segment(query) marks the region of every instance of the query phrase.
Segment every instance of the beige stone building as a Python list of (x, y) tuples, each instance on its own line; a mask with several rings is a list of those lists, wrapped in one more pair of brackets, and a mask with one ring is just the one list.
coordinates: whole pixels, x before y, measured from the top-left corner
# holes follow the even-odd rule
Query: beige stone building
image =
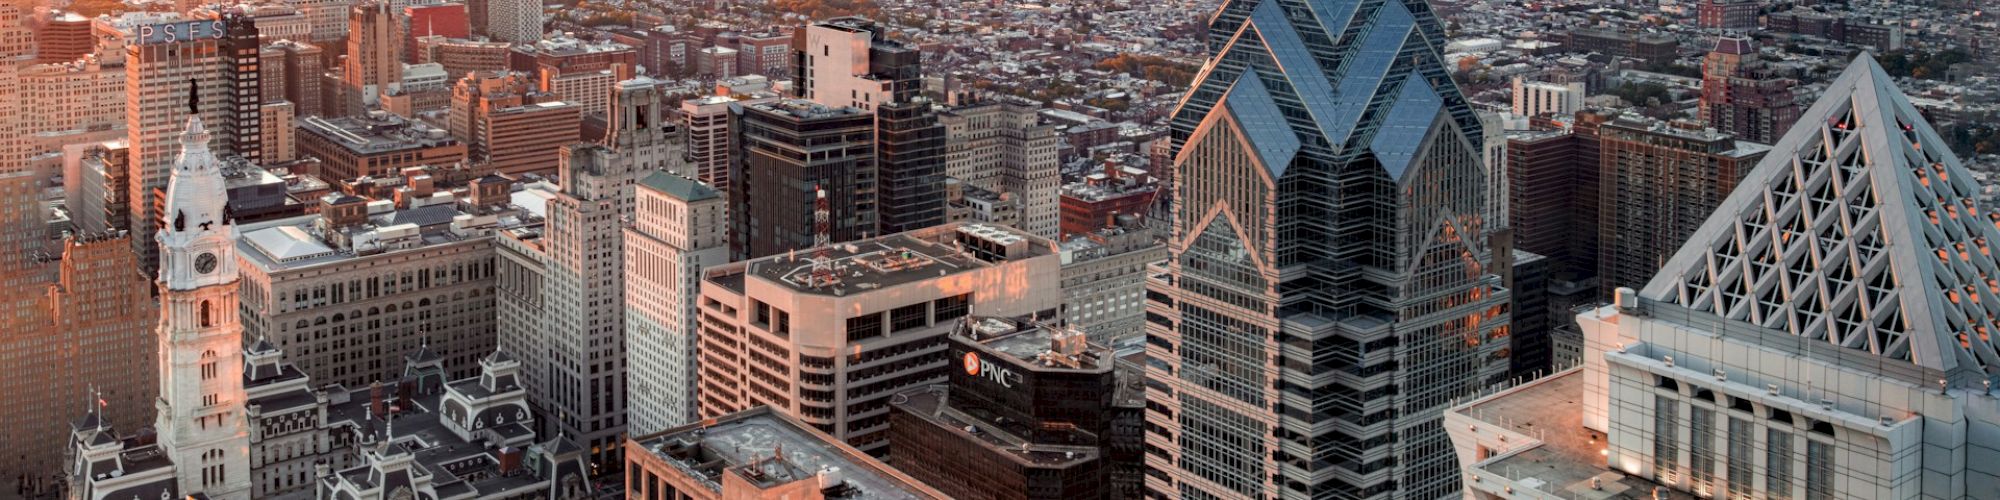
[(244, 338), (267, 340), (287, 352), (289, 360), (316, 381), (357, 387), (400, 377), (402, 355), (426, 347), (441, 358), (449, 379), (477, 376), (477, 360), (495, 350), (494, 234), (514, 214), (504, 199), (504, 183), (479, 182), (472, 189), (489, 191), (484, 197), (470, 196), (461, 203), (448, 193), (434, 193), (399, 209), (391, 201), (372, 201), (336, 193), (320, 199), (318, 214), (244, 225), (237, 253), (242, 261)]
[(1016, 98), (1003, 98), (996, 101), (957, 108), (940, 115), (939, 120), (946, 128), (946, 174), (980, 190), (1008, 194), (1018, 213), (1017, 227), (1044, 238), (1057, 238), (1060, 227), (1060, 205), (1058, 195), (1060, 180), (1058, 148), (1060, 144), (1053, 125), (1040, 123), (1040, 103)]
[[(1051, 242), (1007, 227), (970, 224), (952, 224), (752, 260), (710, 269), (701, 286), (700, 414), (711, 418), (759, 406), (771, 406), (869, 453), (886, 453), (890, 395), (907, 389), (943, 382), (950, 367), (945, 337), (968, 316), (1055, 317), (1061, 302), (1059, 258)], [(813, 260), (827, 258), (824, 272), (816, 272)]]

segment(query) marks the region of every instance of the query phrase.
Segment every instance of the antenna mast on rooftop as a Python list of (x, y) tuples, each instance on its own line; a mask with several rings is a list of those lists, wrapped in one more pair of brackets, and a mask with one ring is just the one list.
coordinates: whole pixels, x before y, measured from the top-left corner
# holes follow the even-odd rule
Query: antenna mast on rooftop
[(814, 214), (815, 227), (810, 286), (815, 287), (830, 285), (834, 280), (834, 272), (832, 268), (829, 213), (829, 204), (824, 188), (816, 184), (814, 188), (816, 196)]

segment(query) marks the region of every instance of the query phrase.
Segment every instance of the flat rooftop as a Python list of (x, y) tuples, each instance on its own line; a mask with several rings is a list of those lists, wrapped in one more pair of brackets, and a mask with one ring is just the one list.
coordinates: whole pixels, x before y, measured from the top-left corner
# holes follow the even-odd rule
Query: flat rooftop
[(307, 116), (297, 120), (299, 131), (328, 138), (348, 150), (360, 154), (369, 154), (443, 146), (458, 143), (445, 130), (427, 125), (417, 121), (388, 116), (376, 118), (366, 117), (342, 117), (329, 119), (316, 116)]
[[(977, 411), (949, 405), (950, 392), (941, 385), (907, 391), (893, 396), (892, 403), (910, 414), (942, 428), (968, 442), (977, 443), (986, 453), (1004, 455), (1018, 463), (1041, 468), (1063, 468), (1085, 463), (1099, 458), (1099, 449), (1091, 445), (1096, 439), (1080, 431), (1029, 430), (1019, 422), (1008, 422)], [(1044, 437), (1067, 437), (1076, 444), (1062, 444), (1031, 441), (1024, 436), (1031, 432), (1037, 432)]]
[[(980, 224), (948, 225), (755, 259), (710, 275), (706, 280), (742, 294), (745, 279), (755, 279), (780, 285), (801, 293), (829, 295), (843, 295), (936, 279), (995, 265), (975, 254), (971, 242), (989, 244), (1006, 250), (1005, 261), (1052, 254), (1052, 248), (1047, 242), (1010, 228)], [(831, 272), (816, 280), (813, 261), (822, 249)]]
[(857, 450), (763, 407), (708, 422), (672, 429), (654, 436), (635, 438), (637, 444), (701, 482), (711, 490), (721, 492), (722, 474), (732, 471), (754, 481), (753, 475), (761, 475), (763, 486), (774, 486), (798, 480), (813, 480), (823, 471), (830, 471), (840, 479), (840, 485), (827, 490), (827, 498), (886, 499), (915, 499), (942, 498), (941, 494)]
[[(1575, 369), (1545, 378), (1475, 402), (1457, 411), (1476, 420), (1538, 438), (1542, 444), (1493, 460), (1478, 468), (1513, 479), (1517, 485), (1528, 486), (1562, 497), (1589, 500), (1653, 499), (1652, 492), (1659, 484), (1644, 478), (1628, 475), (1604, 466), (1605, 435), (1582, 426), (1584, 379), (1583, 370)], [(1670, 491), (1669, 498), (1677, 500), (1696, 498), (1679, 491)], [(1591, 478), (1601, 479), (1602, 489), (1592, 490)]]
[(967, 332), (970, 340), (993, 351), (1013, 358), (1018, 363), (1041, 370), (1057, 370), (1062, 369), (1088, 371), (1109, 370), (1115, 359), (1110, 349), (1100, 345), (1085, 344), (1080, 355), (1063, 358), (1073, 360), (1074, 366), (1054, 362), (1057, 335), (1066, 334), (1079, 335), (1074, 340), (1080, 343), (1084, 342), (1083, 331), (1073, 328), (1006, 318), (982, 317), (974, 320)]

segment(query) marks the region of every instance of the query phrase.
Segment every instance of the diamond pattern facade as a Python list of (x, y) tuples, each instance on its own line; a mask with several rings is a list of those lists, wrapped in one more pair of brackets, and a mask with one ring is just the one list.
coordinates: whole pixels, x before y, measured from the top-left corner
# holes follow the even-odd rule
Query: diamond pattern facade
[(1991, 339), (2000, 309), (2000, 275), (1990, 245), (2000, 242), (2000, 212), (1987, 212), (1976, 202), (1977, 183), (1873, 59), (1863, 55), (1827, 91), (1644, 290), (1645, 296), (1831, 344), (1950, 373), (1993, 370), (2000, 360)]

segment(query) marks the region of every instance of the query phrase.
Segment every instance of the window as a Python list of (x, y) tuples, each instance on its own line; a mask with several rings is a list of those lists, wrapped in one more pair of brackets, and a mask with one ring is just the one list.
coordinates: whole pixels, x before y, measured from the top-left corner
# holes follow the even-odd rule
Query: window
[(928, 303), (919, 303), (896, 308), (891, 311), (891, 332), (900, 332), (925, 326), (928, 319)]
[(1767, 454), (1766, 485), (1768, 497), (1774, 500), (1789, 500), (1793, 498), (1792, 489), (1793, 466), (1792, 461), (1792, 435), (1787, 432), (1771, 428), (1768, 432)]
[(935, 321), (942, 322), (953, 320), (966, 316), (969, 312), (970, 294), (963, 294), (955, 296), (948, 297), (934, 301), (935, 307)]
[(847, 319), (847, 342), (854, 342), (880, 336), (882, 335), (882, 313), (877, 312)]

